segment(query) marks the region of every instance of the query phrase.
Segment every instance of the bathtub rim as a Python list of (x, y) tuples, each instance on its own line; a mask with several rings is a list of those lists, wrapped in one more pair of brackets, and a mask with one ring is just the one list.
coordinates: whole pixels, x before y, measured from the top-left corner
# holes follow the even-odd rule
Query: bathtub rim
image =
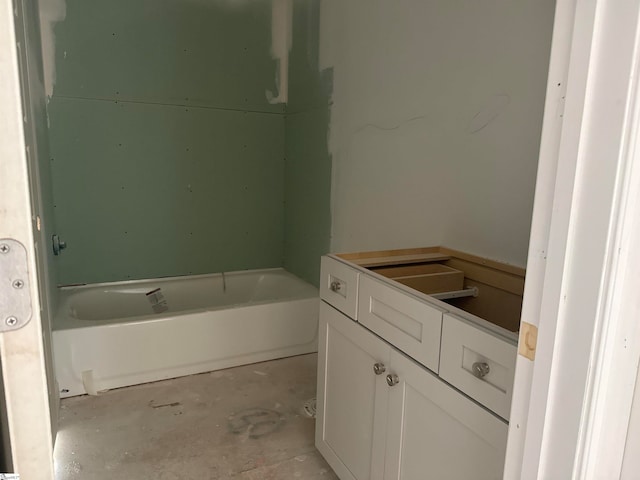
[(179, 317), (191, 317), (229, 310), (247, 309), (258, 308), (267, 305), (283, 304), (287, 303), (302, 302), (316, 299), (316, 296), (308, 296), (268, 301), (252, 302), (246, 302), (223, 306), (216, 308), (210, 308), (187, 310), (182, 310), (178, 312), (164, 312), (160, 314), (153, 314), (149, 315), (105, 320), (85, 320), (79, 319), (66, 315), (63, 321), (63, 326), (58, 323), (61, 320), (56, 316), (52, 325), (52, 333), (68, 330), (73, 330), (91, 328), (105, 328), (120, 327), (124, 325), (149, 324), (147, 323), (175, 321)]
[(309, 288), (307, 294), (294, 296), (273, 298), (257, 301), (242, 302), (224, 305), (204, 307), (175, 311), (170, 311), (154, 314), (125, 317), (112, 318), (105, 320), (92, 320), (76, 318), (69, 314), (70, 309), (69, 304), (74, 293), (80, 293), (84, 290), (104, 287), (123, 286), (133, 286), (149, 282), (157, 282), (182, 281), (186, 279), (201, 279), (222, 276), (222, 272), (205, 274), (164, 277), (84, 284), (80, 285), (70, 285), (58, 287), (60, 291), (60, 299), (58, 307), (52, 320), (52, 331), (57, 331), (82, 328), (106, 327), (118, 325), (167, 320), (182, 316), (195, 315), (224, 310), (258, 306), (283, 302), (289, 302), (319, 297), (319, 290), (314, 286), (282, 267), (259, 269), (224, 272), (225, 276), (236, 276), (274, 272), (282, 273)]
[(88, 283), (57, 285), (58, 290), (64, 292), (77, 289), (86, 289), (96, 287), (112, 286), (116, 284), (121, 285), (133, 285), (146, 282), (157, 281), (165, 281), (178, 280), (187, 278), (191, 278), (195, 279), (202, 278), (220, 276), (224, 275), (229, 276), (241, 275), (253, 273), (280, 271), (292, 276), (304, 283), (309, 283), (288, 271), (283, 267), (271, 267), (269, 268), (238, 270), (230, 271), (199, 274), (194, 274), (167, 276), (148, 278), (124, 280), (120, 280), (108, 282)]

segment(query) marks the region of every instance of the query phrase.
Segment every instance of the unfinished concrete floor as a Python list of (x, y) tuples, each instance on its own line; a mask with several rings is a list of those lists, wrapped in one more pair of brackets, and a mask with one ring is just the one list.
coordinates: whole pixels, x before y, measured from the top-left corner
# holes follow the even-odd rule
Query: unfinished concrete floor
[(337, 479), (335, 475), (314, 447), (314, 420), (304, 413), (303, 403), (316, 395), (316, 354), (311, 354), (109, 391), (97, 396), (73, 397), (62, 401), (55, 455), (57, 480), (145, 479), (174, 480), (237, 479), (241, 480), (294, 479)]

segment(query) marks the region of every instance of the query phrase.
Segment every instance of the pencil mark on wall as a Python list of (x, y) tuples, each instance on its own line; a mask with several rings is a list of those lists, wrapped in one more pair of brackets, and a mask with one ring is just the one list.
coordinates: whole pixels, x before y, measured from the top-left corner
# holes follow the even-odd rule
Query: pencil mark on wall
[(403, 121), (397, 124), (388, 126), (371, 123), (366, 124), (356, 129), (353, 133), (355, 134), (367, 129), (374, 129), (382, 131), (392, 131), (397, 130), (406, 125), (415, 122), (425, 119), (426, 117), (424, 114), (419, 116), (413, 117)]
[(469, 122), (466, 130), (468, 134), (473, 134), (479, 132), (490, 124), (499, 116), (503, 113), (510, 103), (510, 96), (505, 94), (498, 94), (489, 99), (485, 105), (480, 110)]

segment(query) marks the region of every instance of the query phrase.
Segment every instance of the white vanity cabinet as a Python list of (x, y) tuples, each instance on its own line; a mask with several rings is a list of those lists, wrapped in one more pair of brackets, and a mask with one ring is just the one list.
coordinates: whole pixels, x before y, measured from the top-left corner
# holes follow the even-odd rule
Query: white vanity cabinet
[[(502, 479), (507, 437), (510, 400), (516, 351), (516, 333), (504, 329), (501, 325), (513, 325), (513, 316), (518, 312), (517, 297), (524, 275), (509, 267), (438, 247), (427, 249), (380, 252), (323, 257), (319, 341), (316, 446), (341, 480), (410, 479)], [(476, 312), (483, 312), (493, 320), (488, 322), (477, 316)], [(442, 299), (454, 299), (446, 304)], [(429, 296), (431, 290), (439, 293)]]
[(385, 437), (388, 388), (385, 377), (390, 354), (390, 346), (364, 329), (325, 302), (321, 302), (319, 331), (317, 416), (316, 427), (316, 445), (327, 461), (342, 480), (382, 479), (385, 455)]
[(401, 353), (392, 349), (389, 364), (390, 373), (399, 383), (388, 388), (388, 404), (384, 479), (421, 480), (429, 478), (438, 479), (475, 480), (502, 479), (508, 431), (508, 424), (480, 406)]
[(326, 303), (322, 302), (320, 322), (318, 405), (316, 445), (341, 480), (396, 479), (500, 479), (502, 475), (507, 437), (507, 424), (448, 385), (422, 366), (404, 355)]

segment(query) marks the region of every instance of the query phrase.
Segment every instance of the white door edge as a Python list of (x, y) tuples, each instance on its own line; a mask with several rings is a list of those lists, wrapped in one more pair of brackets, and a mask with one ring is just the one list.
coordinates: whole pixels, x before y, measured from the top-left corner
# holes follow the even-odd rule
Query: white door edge
[[(636, 4), (634, 9), (619, 7), (615, 13), (618, 19), (615, 23), (616, 27), (622, 26), (624, 18), (631, 17), (630, 24), (635, 27), (630, 62), (631, 77), (627, 100), (627, 110), (623, 126), (617, 179), (613, 194), (609, 241), (597, 324), (592, 347), (585, 405), (582, 414), (575, 473), (577, 478), (620, 478), (640, 357), (640, 251), (637, 247), (640, 243), (640, 80), (640, 7)], [(622, 38), (617, 35), (609, 41), (617, 43)]]
[(53, 478), (52, 438), (40, 315), (40, 309), (27, 165), (23, 120), (21, 88), (15, 32), (13, 2), (1, 2), (0, 7), (0, 231), (0, 238), (13, 238), (26, 247), (27, 252), (32, 313), (31, 320), (21, 329), (0, 334), (0, 355), (5, 395), (13, 471), (23, 478), (48, 480)]
[[(638, 332), (638, 294), (640, 278), (627, 267), (638, 265), (639, 255), (629, 247), (629, 242), (638, 238), (640, 205), (635, 140), (640, 130), (633, 112), (637, 112), (638, 1), (558, 2), (546, 107), (522, 320), (540, 327), (535, 362), (518, 356), (505, 478), (619, 478), (639, 357)], [(554, 74), (560, 79), (563, 61), (568, 69), (566, 103), (560, 110), (560, 124), (553, 118)]]
[[(563, 129), (564, 113), (572, 45), (576, 5), (576, 1), (559, 1), (556, 5), (544, 114), (531, 231), (521, 320), (539, 327), (547, 266), (551, 224), (554, 211), (554, 194), (558, 172), (558, 157)], [(534, 371), (534, 363), (521, 355), (517, 357), (510, 417), (510, 425), (504, 472), (504, 479), (516, 479), (521, 477), (526, 443), (527, 433), (535, 429), (534, 425), (528, 430), (527, 424)], [(542, 354), (538, 353), (538, 362)]]

